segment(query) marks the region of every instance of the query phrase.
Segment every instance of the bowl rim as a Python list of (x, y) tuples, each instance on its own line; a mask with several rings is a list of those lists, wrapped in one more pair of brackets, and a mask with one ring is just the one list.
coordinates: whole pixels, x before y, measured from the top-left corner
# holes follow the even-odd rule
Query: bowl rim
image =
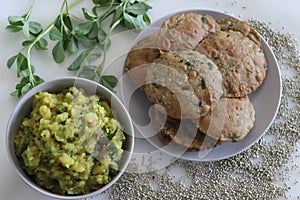
[[(85, 78), (75, 77), (61, 77), (59, 78), (53, 79), (42, 83), (33, 88), (27, 93), (22, 97), (19, 100), (16, 104), (15, 108), (11, 112), (9, 118), (7, 122), (6, 131), (6, 149), (7, 153), (10, 163), (21, 179), (28, 185), (32, 188), (40, 193), (52, 198), (61, 199), (81, 199), (90, 197), (104, 192), (116, 182), (126, 170), (131, 159), (134, 149), (134, 129), (133, 125), (132, 120), (128, 111), (121, 100), (111, 91), (102, 85), (94, 81)], [(15, 156), (15, 152), (11, 151), (15, 149), (12, 140), (11, 131), (15, 122), (14, 121), (20, 110), (25, 104), (29, 102), (32, 103), (33, 96), (40, 91), (46, 91), (53, 90), (60, 91), (63, 89), (71, 87), (76, 85), (76, 83), (80, 83), (79, 84), (78, 88), (83, 88), (86, 92), (87, 88), (87, 84), (93, 86), (95, 94), (103, 95), (105, 100), (118, 105), (118, 114), (122, 113), (122, 115), (126, 117), (125, 123), (122, 127), (127, 130), (123, 132), (126, 134), (126, 149), (123, 153), (121, 161), (121, 166), (116, 176), (107, 184), (99, 189), (87, 194), (73, 195), (62, 195), (51, 192), (48, 190), (39, 186), (32, 180), (28, 176), (18, 165), (18, 160)], [(63, 82), (61, 81), (65, 82), (65, 85), (59, 86), (59, 82)], [(69, 84), (73, 83), (73, 85)]]

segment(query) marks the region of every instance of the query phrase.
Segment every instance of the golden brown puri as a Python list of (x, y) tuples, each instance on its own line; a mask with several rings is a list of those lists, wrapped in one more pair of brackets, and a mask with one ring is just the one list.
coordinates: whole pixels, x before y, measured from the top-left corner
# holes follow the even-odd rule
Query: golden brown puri
[(227, 97), (242, 97), (256, 90), (262, 83), (265, 78), (267, 70), (267, 62), (263, 50), (254, 42), (247, 37), (244, 36), (241, 32), (228, 30), (230, 31), (220, 31), (214, 34), (211, 34), (207, 37), (197, 46), (195, 50), (200, 52), (211, 58), (218, 67), (223, 77), (224, 95)]
[(190, 50), (194, 49), (201, 40), (209, 34), (220, 30), (219, 25), (212, 16), (209, 15), (199, 14), (191, 12), (183, 12), (172, 16), (165, 21), (163, 23), (160, 29), (159, 34), (158, 46), (160, 50), (165, 51)]
[(152, 120), (153, 126), (157, 128), (157, 133), (160, 139), (164, 144), (168, 144), (172, 142), (185, 148), (189, 151), (196, 151), (212, 149), (222, 143), (221, 142), (213, 139), (204, 134), (193, 124), (191, 120), (179, 120), (164, 116), (163, 114), (158, 111), (156, 111), (153, 116)]
[(217, 20), (218, 24), (220, 25), (220, 29), (223, 31), (233, 30), (234, 31), (238, 31), (242, 33), (245, 37), (247, 37), (257, 44), (258, 46), (262, 48), (261, 38), (260, 37), (258, 33), (255, 29), (255, 28), (245, 21), (241, 21), (233, 18), (223, 18), (225, 19), (221, 19)]
[(133, 81), (135, 83), (139, 86), (142, 86), (139, 88), (143, 89), (145, 81), (145, 69), (147, 65), (147, 64), (151, 63), (157, 58), (160, 56), (159, 50), (157, 48), (157, 35), (150, 35), (138, 41), (132, 48), (128, 54), (125, 63), (125, 72), (127, 72), (129, 76)]
[(250, 129), (254, 126), (255, 116), (255, 111), (252, 103), (249, 98), (246, 96), (242, 98), (221, 98), (218, 103), (213, 106), (209, 114), (198, 120), (193, 120), (198, 126), (199, 130), (211, 137), (219, 140), (222, 142), (235, 142), (241, 140), (249, 133)]
[(197, 52), (189, 50), (190, 51), (167, 52), (163, 53), (147, 70), (146, 75), (146, 82), (150, 84), (145, 85), (144, 91), (149, 100), (150, 101), (156, 104), (160, 104), (166, 111), (169, 116), (175, 119), (189, 118), (190, 119), (206, 115), (209, 111), (211, 104), (219, 100), (223, 93), (222, 77), (216, 65), (209, 59), (205, 56)]

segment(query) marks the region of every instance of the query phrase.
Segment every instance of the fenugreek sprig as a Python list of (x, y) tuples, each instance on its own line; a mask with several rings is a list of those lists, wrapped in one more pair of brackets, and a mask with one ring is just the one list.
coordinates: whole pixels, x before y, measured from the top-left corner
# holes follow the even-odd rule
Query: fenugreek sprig
[[(117, 0), (92, 0), (94, 5), (91, 11), (82, 7), (83, 19), (77, 16), (71, 15), (69, 11), (84, 0), (75, 0), (69, 5), (68, 1), (64, 0), (62, 4), (58, 16), (44, 29), (40, 23), (32, 20), (30, 18), (34, 3), (34, 0), (27, 13), (20, 16), (8, 16), (9, 25), (6, 26), (6, 30), (12, 32), (22, 32), (26, 40), (22, 41), (23, 48), (17, 54), (9, 58), (7, 62), (7, 67), (10, 68), (15, 64), (17, 69), (17, 75), (21, 80), (16, 86), (15, 90), (11, 95), (21, 97), (31, 89), (45, 80), (35, 74), (35, 68), (31, 63), (30, 57), (33, 49), (40, 50), (48, 50), (47, 46), (49, 42), (45, 36), (49, 35), (50, 40), (56, 43), (51, 51), (53, 58), (56, 63), (63, 63), (68, 55), (78, 53), (78, 55), (67, 69), (71, 71), (79, 71), (78, 76), (87, 78), (92, 80), (96, 80), (108, 88), (112, 90), (117, 83), (117, 78), (111, 75), (102, 76), (102, 70), (105, 64), (106, 58), (106, 54), (111, 42), (110, 37), (114, 29), (120, 25), (128, 29), (143, 29), (150, 23), (150, 19), (147, 13), (151, 7), (143, 1)], [(109, 21), (110, 26), (108, 30), (104, 30), (103, 25), (105, 21)], [(101, 57), (100, 65), (91, 64)]]

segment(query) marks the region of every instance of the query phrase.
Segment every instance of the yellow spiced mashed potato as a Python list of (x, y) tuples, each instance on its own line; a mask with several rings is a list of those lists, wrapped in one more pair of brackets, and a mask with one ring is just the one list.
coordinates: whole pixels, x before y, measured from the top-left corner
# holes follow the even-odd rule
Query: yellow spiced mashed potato
[(99, 95), (86, 96), (83, 90), (72, 87), (60, 93), (39, 92), (34, 97), (32, 105), (32, 110), (28, 117), (23, 120), (19, 132), (14, 139), (16, 150), (16, 154), (20, 161), (22, 167), (35, 182), (40, 186), (54, 193), (68, 195), (86, 194), (102, 187), (111, 181), (118, 172), (119, 167), (118, 163), (122, 156), (125, 137), (122, 127), (117, 120), (113, 118), (110, 106)]

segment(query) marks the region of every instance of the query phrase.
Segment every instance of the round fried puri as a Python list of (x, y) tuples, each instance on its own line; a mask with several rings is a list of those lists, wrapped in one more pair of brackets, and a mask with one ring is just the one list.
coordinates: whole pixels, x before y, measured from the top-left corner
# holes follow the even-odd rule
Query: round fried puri
[(261, 38), (260, 37), (258, 33), (254, 27), (245, 21), (238, 20), (233, 18), (223, 18), (225, 19), (221, 19), (217, 20), (218, 24), (220, 25), (220, 29), (223, 31), (233, 30), (234, 31), (238, 31), (242, 33), (245, 37), (247, 37), (257, 44), (259, 46), (262, 48)]
[(160, 50), (167, 51), (190, 50), (195, 48), (201, 40), (209, 34), (220, 30), (219, 25), (212, 16), (190, 12), (182, 12), (184, 13), (179, 13), (172, 16), (165, 21), (163, 23), (160, 29), (159, 34), (158, 46)]
[(146, 83), (144, 91), (149, 100), (155, 104), (159, 104), (166, 109), (167, 115), (175, 119), (189, 118), (187, 119), (197, 118), (206, 115), (208, 112), (212, 103), (219, 100), (223, 93), (222, 81), (222, 77), (216, 65), (208, 58), (198, 52), (192, 51), (180, 51), (176, 52), (166, 52), (159, 57), (151, 67), (147, 68), (146, 77)]
[(206, 55), (213, 60), (222, 74), (224, 89), (224, 95), (227, 97), (242, 97), (256, 90), (262, 83), (266, 76), (267, 68), (267, 62), (263, 50), (254, 42), (240, 32), (238, 31), (220, 31), (207, 37), (194, 49)]
[(255, 116), (255, 111), (252, 103), (249, 98), (246, 96), (242, 98), (221, 98), (218, 103), (213, 106), (209, 114), (198, 120), (198, 126), (199, 130), (211, 137), (215, 139), (218, 139), (222, 142), (235, 142), (241, 140), (249, 133), (250, 129), (254, 126)]
[(156, 111), (153, 116), (152, 120), (153, 126), (159, 129), (157, 133), (160, 139), (163, 143), (168, 144), (172, 142), (186, 148), (187, 151), (196, 151), (212, 149), (222, 142), (215, 140), (200, 132), (198, 128), (189, 120), (178, 120), (167, 117), (165, 122), (162, 120), (166, 118), (158, 111)]
[(147, 64), (151, 63), (157, 58), (160, 56), (160, 52), (157, 48), (157, 35), (151, 35), (141, 39), (136, 45), (134, 45), (128, 54), (125, 63), (125, 72), (127, 72), (132, 80), (143, 89), (145, 81), (145, 74), (146, 70), (145, 69)]

